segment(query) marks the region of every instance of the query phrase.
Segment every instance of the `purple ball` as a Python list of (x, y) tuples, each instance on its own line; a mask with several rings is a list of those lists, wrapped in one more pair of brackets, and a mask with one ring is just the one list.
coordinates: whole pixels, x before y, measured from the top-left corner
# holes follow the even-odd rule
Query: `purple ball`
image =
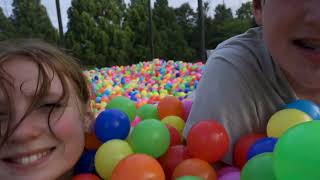
[(230, 172), (226, 174), (222, 175), (224, 176), (219, 177), (219, 179), (217, 180), (240, 180), (240, 172), (238, 171), (234, 171), (236, 172)]
[(192, 106), (193, 103), (192, 100), (190, 100), (186, 99), (182, 101), (183, 106), (184, 110), (184, 116), (183, 114), (185, 121), (186, 121), (190, 113)]
[(240, 169), (236, 168), (237, 167), (233, 167), (229, 166), (231, 167), (227, 167), (221, 168), (221, 169), (217, 171), (217, 176), (220, 177), (226, 174), (233, 172), (240, 172)]

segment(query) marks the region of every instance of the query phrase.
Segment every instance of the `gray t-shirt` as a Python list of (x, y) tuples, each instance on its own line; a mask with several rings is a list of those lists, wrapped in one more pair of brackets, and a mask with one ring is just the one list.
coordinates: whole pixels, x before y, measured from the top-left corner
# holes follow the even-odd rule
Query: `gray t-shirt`
[(204, 120), (214, 119), (221, 123), (226, 129), (230, 138), (230, 148), (223, 161), (231, 165), (234, 145), (241, 136), (251, 133), (265, 133), (267, 123), (270, 117), (287, 103), (291, 102), (297, 98), (297, 97), (278, 65), (273, 61), (265, 45), (262, 34), (262, 27), (249, 29), (246, 33), (234, 37), (221, 43), (215, 50), (210, 51), (206, 65), (205, 70), (195, 94), (193, 106), (184, 130), (184, 137), (186, 137), (191, 127), (199, 121)]

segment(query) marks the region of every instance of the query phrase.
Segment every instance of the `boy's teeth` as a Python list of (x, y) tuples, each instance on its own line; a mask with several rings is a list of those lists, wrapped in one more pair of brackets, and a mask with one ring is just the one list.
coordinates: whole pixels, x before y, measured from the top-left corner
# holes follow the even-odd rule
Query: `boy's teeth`
[(49, 151), (47, 151), (45, 152), (36, 154), (29, 156), (24, 157), (15, 159), (12, 159), (12, 162), (20, 164), (25, 165), (32, 163), (40, 159), (49, 153)]
[(318, 41), (314, 42), (316, 41), (302, 41), (303, 46), (305, 46), (305, 47), (313, 49), (318, 50), (320, 49), (320, 42)]

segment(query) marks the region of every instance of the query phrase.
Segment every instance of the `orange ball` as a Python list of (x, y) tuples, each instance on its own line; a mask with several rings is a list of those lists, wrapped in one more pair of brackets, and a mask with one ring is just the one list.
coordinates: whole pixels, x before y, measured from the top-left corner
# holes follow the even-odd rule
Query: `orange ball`
[(120, 161), (113, 171), (111, 178), (111, 180), (161, 180), (165, 180), (165, 175), (163, 170), (161, 166), (158, 161), (150, 156), (143, 154), (133, 154)]
[(183, 118), (184, 110), (182, 102), (177, 98), (173, 96), (166, 96), (165, 98), (161, 99), (158, 105), (158, 111), (160, 119), (162, 119), (168, 116), (178, 116), (182, 118)]
[(188, 159), (181, 162), (175, 169), (173, 173), (173, 178), (171, 179), (176, 179), (183, 176), (195, 176), (200, 177), (204, 180), (217, 180), (217, 176), (215, 171), (213, 167), (207, 162), (200, 159), (192, 158), (193, 159)]
[(85, 136), (85, 148), (89, 150), (95, 150), (99, 148), (102, 144), (103, 143), (99, 141), (96, 137), (95, 133), (86, 133)]

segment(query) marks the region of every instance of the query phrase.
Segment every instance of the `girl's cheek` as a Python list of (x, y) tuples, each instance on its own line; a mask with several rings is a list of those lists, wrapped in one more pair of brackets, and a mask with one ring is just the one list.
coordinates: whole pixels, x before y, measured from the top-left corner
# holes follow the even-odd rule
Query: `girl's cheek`
[(71, 138), (69, 139), (71, 139), (75, 136), (79, 138), (80, 137), (84, 136), (84, 132), (83, 123), (81, 120), (80, 115), (80, 113), (76, 112), (71, 112), (66, 109), (64, 113), (59, 120), (56, 121), (52, 127), (53, 131), (60, 140), (60, 138), (64, 140)]

